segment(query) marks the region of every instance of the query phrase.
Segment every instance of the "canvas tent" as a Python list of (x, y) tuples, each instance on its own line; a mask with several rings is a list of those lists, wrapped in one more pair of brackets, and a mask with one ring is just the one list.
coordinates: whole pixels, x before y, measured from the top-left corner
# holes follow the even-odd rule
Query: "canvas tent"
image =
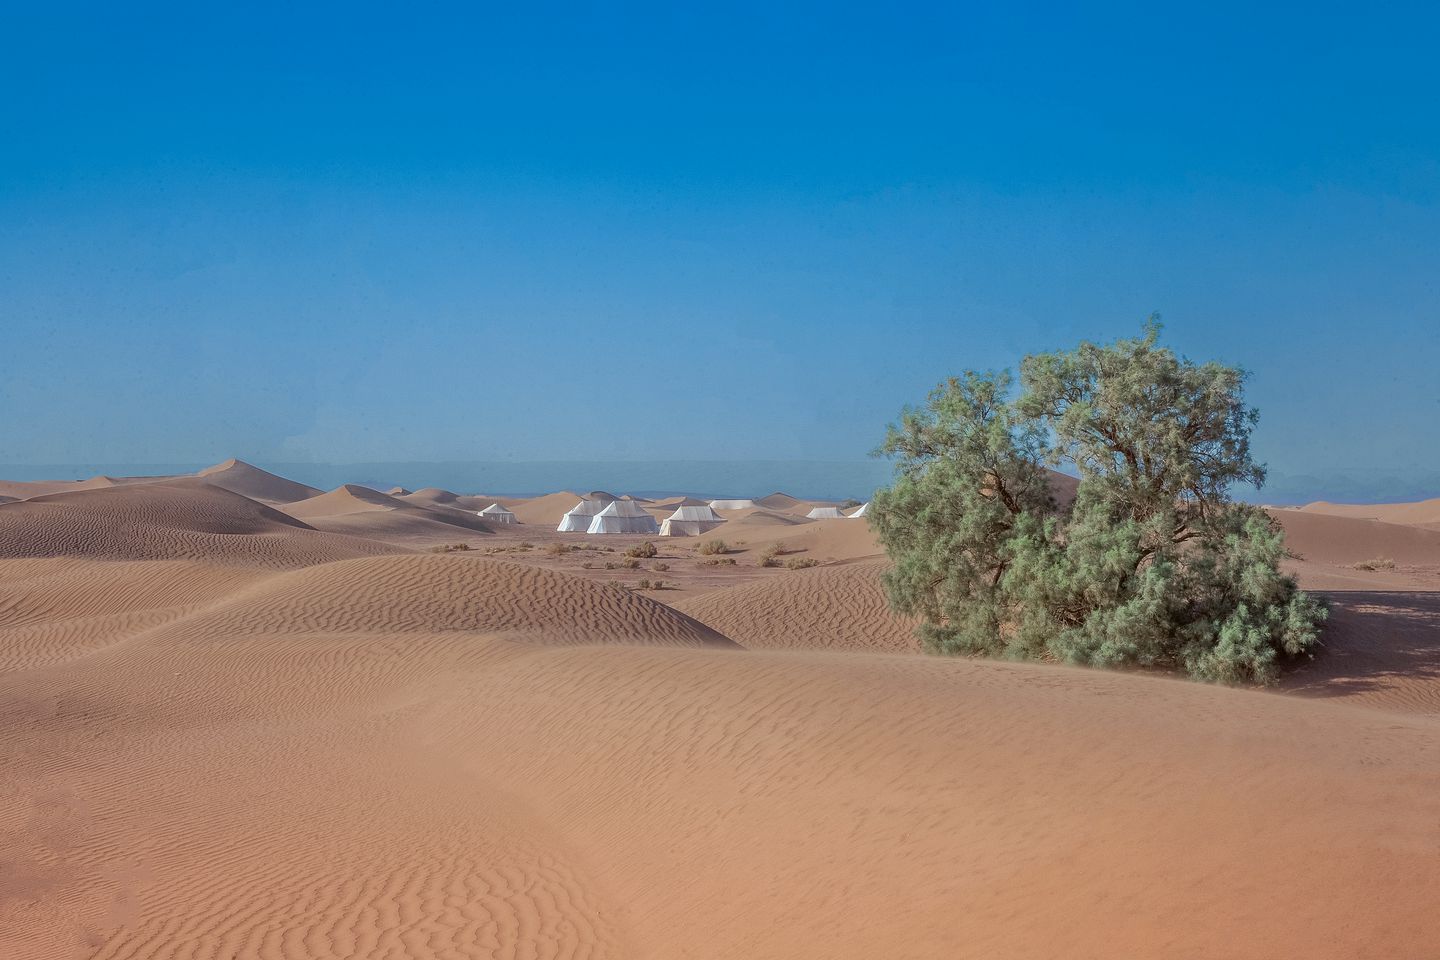
[(725, 522), (723, 518), (719, 517), (707, 503), (706, 505), (683, 505), (676, 508), (674, 512), (661, 523), (660, 536), (698, 536), (706, 533)]
[(617, 500), (610, 503), (594, 516), (587, 530), (588, 534), (658, 534), (658, 525), (654, 517), (633, 501)]
[(594, 517), (611, 503), (617, 502), (615, 497), (595, 491), (590, 497), (583, 499), (563, 516), (557, 528), (557, 532), (587, 532)]
[(477, 513), (483, 519), (502, 524), (515, 524), (519, 521), (514, 513), (498, 503), (493, 503)]
[(866, 518), (869, 505), (867, 501), (847, 516), (850, 518)]
[(807, 519), (828, 519), (845, 518), (845, 515), (837, 507), (831, 506), (814, 507), (807, 515)]

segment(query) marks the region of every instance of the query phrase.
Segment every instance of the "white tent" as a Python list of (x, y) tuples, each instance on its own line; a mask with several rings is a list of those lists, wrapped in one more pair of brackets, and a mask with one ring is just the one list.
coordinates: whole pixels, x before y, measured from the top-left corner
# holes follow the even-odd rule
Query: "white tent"
[(807, 519), (830, 519), (845, 518), (845, 515), (837, 507), (831, 506), (814, 507), (807, 515)]
[(587, 530), (588, 534), (658, 534), (658, 525), (654, 517), (633, 501), (617, 500), (610, 503), (594, 516)]
[(589, 528), (593, 518), (611, 503), (616, 501), (614, 497), (597, 492), (587, 499), (583, 499), (563, 516), (557, 528), (557, 532), (586, 532)]
[(751, 499), (717, 499), (710, 501), (710, 505), (713, 509), (720, 510), (737, 510), (748, 509), (756, 507), (755, 501)]
[(863, 518), (867, 516), (868, 508), (870, 504), (866, 502), (847, 516), (850, 518)]
[(709, 505), (684, 505), (676, 508), (674, 512), (661, 523), (660, 536), (698, 536), (710, 531), (726, 521), (719, 517)]
[(502, 524), (518, 524), (518, 519), (514, 513), (496, 502), (477, 512), (478, 516), (483, 519)]

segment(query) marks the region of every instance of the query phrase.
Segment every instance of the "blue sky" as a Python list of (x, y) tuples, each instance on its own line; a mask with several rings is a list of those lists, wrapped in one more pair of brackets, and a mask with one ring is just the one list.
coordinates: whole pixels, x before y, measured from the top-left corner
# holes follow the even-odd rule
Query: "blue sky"
[(1440, 477), (1440, 27), (1440, 15), (1424, 6), (1126, 5), (1080, 11), (1069, 5), (579, 7), (242, 6), (6, 5), (0, 60), (0, 464), (209, 462), (233, 455), (261, 461), (863, 459), (900, 407), (959, 369), (1013, 366), (1024, 352), (1131, 333), (1155, 309), (1182, 353), (1244, 364), (1263, 418), (1255, 446), (1277, 476), (1310, 477), (1319, 497), (1335, 477), (1380, 473)]

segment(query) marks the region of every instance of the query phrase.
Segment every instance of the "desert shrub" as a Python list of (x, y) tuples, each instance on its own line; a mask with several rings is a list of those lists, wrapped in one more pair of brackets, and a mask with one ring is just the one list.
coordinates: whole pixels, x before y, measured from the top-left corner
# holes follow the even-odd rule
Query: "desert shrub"
[(636, 569), (640, 567), (640, 563), (639, 560), (633, 557), (625, 557), (618, 562), (619, 566), (626, 569)]
[(728, 544), (722, 539), (717, 538), (702, 542), (697, 548), (697, 552), (702, 555), (717, 555), (727, 553), (730, 549)]
[(552, 542), (545, 548), (547, 553), (554, 556), (560, 556), (579, 548), (562, 542)]
[(1395, 563), (1392, 559), (1386, 558), (1376, 558), (1371, 560), (1363, 561), (1353, 564), (1354, 569), (1365, 571), (1392, 570), (1395, 568)]
[[(1205, 682), (1266, 683), (1276, 679), (1282, 662), (1312, 649), (1327, 611), (1278, 568), (1286, 555), (1283, 529), (1261, 509), (1230, 499), (1233, 484), (1262, 484), (1266, 470), (1251, 459), (1249, 439), (1258, 414), (1243, 403), (1244, 372), (1217, 363), (1195, 364), (1158, 345), (1159, 323), (1153, 317), (1142, 337), (1024, 358), (1017, 396), (1008, 373), (967, 373), (937, 386), (922, 409), (906, 409), (877, 452), (896, 459), (895, 481), (872, 500), (873, 526), (894, 563), (884, 579), (892, 607), (922, 619), (920, 634), (929, 652), (1057, 660), (1100, 667), (1132, 666), (1178, 670)], [(1057, 504), (1046, 466), (1070, 465), (1080, 476), (1072, 503)]]
[(669, 567), (669, 564), (665, 562), (657, 562), (652, 565), (652, 569), (658, 572), (668, 571)]
[(616, 564), (610, 561), (606, 561), (603, 567), (607, 570), (612, 570), (616, 569)]
[(637, 545), (631, 547), (624, 552), (627, 557), (638, 558), (652, 558), (658, 555), (658, 550), (653, 542), (645, 541)]
[(819, 565), (819, 561), (808, 557), (793, 557), (785, 561), (784, 566), (789, 569), (804, 569), (814, 567)]
[(862, 502), (856, 499), (851, 498), (843, 501), (838, 507), (843, 510), (854, 508), (861, 506)]
[(757, 565), (761, 567), (776, 567), (781, 565), (779, 557), (787, 552), (784, 543), (774, 543), (761, 550), (757, 557)]
[(442, 553), (463, 552), (470, 551), (472, 547), (467, 543), (459, 543), (457, 544), (450, 544), (438, 546), (430, 548), (430, 552), (435, 553)]
[(647, 579), (641, 579), (637, 585), (638, 589), (643, 590), (647, 590), (651, 589), (651, 582)]
[(595, 564), (590, 561), (586, 561), (581, 564), (582, 569), (590, 569), (594, 568)]
[(736, 565), (736, 560), (732, 557), (710, 557), (700, 561), (702, 564), (710, 566), (732, 566)]

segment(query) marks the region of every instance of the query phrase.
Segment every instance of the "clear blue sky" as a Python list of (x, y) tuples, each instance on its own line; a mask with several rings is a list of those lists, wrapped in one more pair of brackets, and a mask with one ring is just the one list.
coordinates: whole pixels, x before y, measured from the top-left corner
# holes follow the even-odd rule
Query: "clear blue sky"
[(0, 59), (0, 464), (206, 462), (233, 455), (262, 460), (863, 459), (901, 406), (953, 371), (1013, 365), (1024, 352), (1131, 332), (1154, 309), (1183, 353), (1245, 364), (1263, 417), (1257, 449), (1278, 475), (1387, 471), (1440, 474), (1440, 17), (1430, 5), (1131, 5), (1079, 12), (1074, 5), (610, 5), (567, 8), (343, 5), (299, 11), (288, 5), (5, 4)]

